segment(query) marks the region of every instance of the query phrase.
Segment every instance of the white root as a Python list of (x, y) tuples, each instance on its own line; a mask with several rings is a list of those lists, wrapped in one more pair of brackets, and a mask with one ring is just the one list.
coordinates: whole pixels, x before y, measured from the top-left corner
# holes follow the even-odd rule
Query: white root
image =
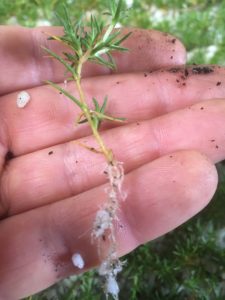
[(93, 233), (93, 237), (95, 238), (99, 238), (99, 237), (103, 236), (103, 235), (107, 229), (109, 229), (112, 225), (112, 217), (110, 216), (110, 212), (106, 209), (102, 209), (97, 212), (95, 220), (93, 227), (94, 227)]
[(98, 247), (103, 237), (104, 241), (106, 236), (110, 243), (108, 251), (106, 257), (102, 262), (98, 270), (99, 274), (105, 278), (105, 291), (106, 295), (111, 294), (114, 299), (118, 299), (119, 289), (118, 284), (116, 280), (117, 274), (122, 271), (122, 267), (123, 263), (119, 259), (116, 250), (116, 242), (114, 226), (114, 222), (117, 218), (117, 213), (119, 206), (119, 201), (125, 199), (125, 195), (122, 190), (122, 186), (124, 178), (124, 173), (123, 164), (120, 162), (113, 162), (113, 164), (108, 164), (106, 171), (104, 173), (106, 174), (109, 181), (109, 185), (106, 189), (107, 199), (103, 207), (96, 214), (95, 220), (93, 226), (92, 234), (92, 238), (98, 240)]
[(24, 108), (29, 102), (31, 98), (29, 93), (25, 91), (21, 91), (17, 96), (17, 101), (16, 101), (18, 109), (19, 108)]
[(112, 295), (114, 299), (118, 299), (119, 289), (119, 287), (115, 277), (113, 276), (109, 276), (106, 281), (106, 286), (105, 290), (107, 294), (111, 294)]

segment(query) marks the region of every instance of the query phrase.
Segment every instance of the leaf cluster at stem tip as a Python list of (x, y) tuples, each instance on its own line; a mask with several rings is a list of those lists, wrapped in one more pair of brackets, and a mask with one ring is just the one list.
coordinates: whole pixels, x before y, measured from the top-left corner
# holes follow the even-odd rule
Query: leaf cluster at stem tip
[[(81, 76), (81, 65), (88, 60), (95, 63), (105, 66), (114, 70), (116, 66), (111, 54), (112, 51), (127, 51), (128, 49), (120, 45), (131, 33), (121, 36), (121, 30), (113, 30), (119, 21), (123, 12), (122, 8), (123, 6), (123, 0), (110, 0), (109, 3), (110, 8), (108, 13), (104, 13), (111, 16), (111, 22), (107, 26), (103, 20), (98, 20), (95, 16), (91, 16), (89, 27), (85, 24), (83, 17), (74, 22), (70, 19), (66, 6), (63, 6), (63, 12), (58, 17), (64, 29), (64, 35), (60, 36), (51, 35), (49, 39), (58, 41), (66, 45), (70, 50), (70, 52), (63, 52), (63, 58), (49, 49), (43, 47), (48, 54), (59, 61), (64, 65), (68, 72), (72, 74), (72, 76), (76, 78)], [(101, 57), (104, 53), (106, 57)]]

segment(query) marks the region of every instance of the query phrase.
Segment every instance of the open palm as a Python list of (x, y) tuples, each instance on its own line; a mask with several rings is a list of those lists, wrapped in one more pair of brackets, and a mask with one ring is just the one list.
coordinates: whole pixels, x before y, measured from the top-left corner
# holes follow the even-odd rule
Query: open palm
[[(45, 57), (39, 46), (47, 44), (45, 32), (59, 32), (61, 28), (47, 28), (29, 29), (0, 26), (0, 63), (1, 67), (0, 82), (0, 263), (0, 299), (9, 300), (16, 300), (41, 290), (61, 279), (77, 271), (72, 264), (71, 257), (74, 252), (82, 253), (85, 261), (85, 270), (97, 265), (99, 261), (97, 247), (92, 243), (90, 234), (95, 215), (105, 198), (104, 160), (101, 155), (94, 154), (78, 144), (96, 145), (86, 125), (75, 126), (75, 119), (79, 112), (76, 106), (62, 95), (43, 83), (46, 79), (58, 82), (64, 81), (64, 71), (59, 64)], [(117, 230), (118, 254), (124, 255), (139, 245), (157, 237), (171, 230), (187, 220), (203, 208), (213, 196), (217, 185), (217, 175), (214, 163), (225, 158), (225, 103), (223, 99), (225, 95), (224, 69), (219, 67), (185, 66), (185, 50), (181, 43), (172, 36), (158, 32), (135, 29), (132, 35), (125, 44), (131, 51), (127, 54), (114, 55), (118, 66), (117, 72), (113, 74), (108, 70), (101, 67), (89, 64), (84, 71), (83, 87), (88, 98), (104, 99), (105, 94), (109, 96), (108, 113), (120, 117), (127, 117), (127, 122), (122, 126), (108, 123), (102, 126), (102, 136), (119, 161), (123, 161), (126, 173), (125, 188), (128, 195), (126, 201), (121, 202)], [(17, 93), (22, 90), (27, 90), (31, 96), (31, 102), (23, 109), (18, 108), (16, 104)], [(66, 87), (76, 95), (74, 82), (69, 82)], [(55, 51), (61, 51), (55, 43), (48, 45)]]

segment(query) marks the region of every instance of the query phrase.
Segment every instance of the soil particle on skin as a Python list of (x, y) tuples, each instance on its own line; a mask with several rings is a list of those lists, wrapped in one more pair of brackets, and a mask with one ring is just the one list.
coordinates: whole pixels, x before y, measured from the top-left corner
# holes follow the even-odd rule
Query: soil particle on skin
[[(185, 87), (187, 84), (186, 82), (191, 75), (206, 75), (211, 73), (214, 72), (214, 67), (202, 66), (195, 66), (193, 67), (174, 67), (167, 69), (167, 72), (175, 74), (177, 74), (177, 78), (175, 79), (179, 86), (181, 88)], [(218, 86), (222, 83), (218, 81), (216, 85)]]
[(208, 74), (214, 72), (213, 68), (205, 66), (201, 67), (193, 67), (191, 71), (192, 71), (192, 74), (197, 74), (195, 75), (204, 74)]
[(172, 38), (174, 39), (168, 39), (167, 42), (174, 44), (176, 43), (176, 38)]
[(221, 82), (217, 82), (216, 85), (216, 86), (220, 86), (221, 84)]
[(49, 151), (48, 154), (48, 155), (52, 155), (53, 153), (53, 151)]
[(220, 147), (217, 145), (214, 147), (217, 149)]
[(177, 73), (181, 71), (181, 69), (177, 67), (172, 67), (174, 68), (170, 68), (168, 71), (171, 73)]
[(147, 73), (144, 73), (144, 77), (147, 77)]
[(173, 56), (171, 56), (170, 59), (173, 59)]
[(203, 66), (195, 66), (191, 68), (187, 68), (173, 67), (169, 69), (168, 68), (168, 72), (173, 73), (177, 73), (181, 74), (181, 79), (185, 80), (190, 74), (190, 73), (195, 75), (202, 74), (208, 74), (214, 72), (214, 71), (213, 67)]
[(120, 81), (117, 81), (116, 84), (120, 84)]
[(201, 107), (200, 110), (204, 110), (204, 107)]
[(188, 78), (189, 73), (187, 68), (186, 67), (184, 73), (186, 78), (187, 76)]
[(212, 139), (209, 141), (214, 142), (215, 142), (215, 139)]

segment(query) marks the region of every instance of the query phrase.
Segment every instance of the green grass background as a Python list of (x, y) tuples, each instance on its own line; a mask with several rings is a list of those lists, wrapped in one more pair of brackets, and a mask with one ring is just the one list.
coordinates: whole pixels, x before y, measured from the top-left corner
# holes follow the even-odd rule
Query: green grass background
[[(224, 216), (225, 174), (223, 162), (218, 167), (220, 182), (216, 195), (208, 207), (187, 223), (170, 233), (137, 249), (127, 256), (127, 265), (119, 279), (121, 288), (120, 299), (143, 300), (186, 300), (221, 300), (225, 299), (225, 220)], [(225, 1), (209, 1), (191, 0), (187, 1), (173, 0), (169, 1), (163, 0), (135, 0), (126, 2), (128, 7), (132, 4), (127, 18), (123, 20), (123, 25), (136, 26), (144, 28), (153, 28), (172, 33), (182, 40), (188, 51), (188, 62), (200, 64), (204, 63), (225, 64)], [(108, 0), (84, 0), (80, 1), (70, 0), (65, 1), (53, 0), (35, 0), (31, 1), (21, 0), (10, 1), (6, 0), (0, 0), (0, 24), (19, 24), (30, 27), (39, 25), (58, 24), (53, 12), (60, 11), (61, 3), (66, 1), (73, 17), (77, 18), (81, 12), (97, 12), (104, 11)], [(45, 291), (26, 299), (39, 300), (55, 299), (66, 300), (72, 299), (93, 300), (104, 299), (95, 271), (91, 271), (81, 276), (73, 276), (65, 280)]]

